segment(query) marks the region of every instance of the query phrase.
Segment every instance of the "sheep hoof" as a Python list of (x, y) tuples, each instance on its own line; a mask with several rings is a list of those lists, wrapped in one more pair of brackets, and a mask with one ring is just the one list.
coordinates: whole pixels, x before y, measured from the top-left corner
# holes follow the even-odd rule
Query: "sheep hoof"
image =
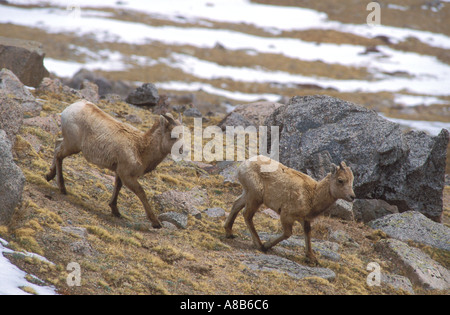
[(117, 206), (110, 205), (111, 211), (111, 212), (114, 217), (121, 218), (122, 216), (117, 207)]
[(162, 227), (162, 226), (159, 222), (157, 223), (152, 223), (152, 227), (155, 229), (161, 229)]
[(306, 261), (309, 265), (314, 266), (319, 266), (319, 262), (317, 258), (314, 256), (310, 257), (306, 257)]
[(231, 234), (226, 234), (225, 238), (226, 237), (228, 239), (234, 239), (237, 237), (235, 235)]
[(113, 211), (112, 214), (114, 217), (118, 218), (122, 218), (122, 215), (117, 211)]

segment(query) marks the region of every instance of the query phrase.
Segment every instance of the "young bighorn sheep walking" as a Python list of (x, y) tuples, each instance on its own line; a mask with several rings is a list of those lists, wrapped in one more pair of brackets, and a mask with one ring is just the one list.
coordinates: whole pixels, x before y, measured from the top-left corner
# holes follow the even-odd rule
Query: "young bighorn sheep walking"
[(145, 133), (127, 124), (122, 123), (116, 120), (91, 103), (83, 100), (75, 103), (66, 108), (61, 115), (63, 140), (57, 140), (55, 148), (53, 163), (50, 171), (46, 176), (47, 181), (51, 181), (57, 174), (57, 184), (62, 194), (66, 194), (62, 168), (64, 158), (82, 152), (87, 161), (100, 167), (110, 169), (116, 173), (114, 190), (109, 205), (114, 216), (121, 217), (120, 213), (117, 207), (117, 199), (123, 184), (138, 196), (144, 207), (147, 216), (154, 228), (160, 228), (161, 224), (150, 207), (145, 192), (138, 181), (139, 177), (155, 169), (160, 162), (170, 153), (173, 145), (179, 139), (170, 137), (173, 128), (182, 124), (175, 120), (171, 114), (161, 115), (158, 121)]
[[(243, 193), (234, 203), (230, 214), (225, 222), (226, 237), (233, 238), (232, 227), (238, 213), (245, 207), (244, 218), (256, 247), (262, 251), (266, 251), (280, 242), (290, 237), (292, 233), (293, 224), (297, 221), (301, 222), (306, 236), (306, 255), (311, 263), (318, 263), (311, 247), (311, 222), (328, 208), (338, 199), (343, 199), (351, 202), (356, 198), (352, 187), (354, 178), (351, 169), (343, 162), (338, 166), (333, 165), (333, 171), (322, 180), (318, 182), (307, 175), (287, 167), (273, 160), (259, 156), (243, 163), (238, 170), (238, 178), (243, 188)], [(279, 213), (283, 231), (281, 235), (263, 244), (256, 231), (252, 220), (254, 215), (262, 204), (263, 204)], [(272, 172), (265, 172), (260, 169), (269, 163), (277, 163), (277, 168)]]

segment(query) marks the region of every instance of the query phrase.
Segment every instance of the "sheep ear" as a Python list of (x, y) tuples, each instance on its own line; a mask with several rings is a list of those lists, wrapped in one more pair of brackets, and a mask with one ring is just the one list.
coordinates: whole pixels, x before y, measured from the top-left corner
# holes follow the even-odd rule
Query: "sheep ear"
[(331, 172), (333, 175), (336, 174), (337, 170), (338, 170), (338, 166), (336, 166), (333, 162), (331, 165)]
[(340, 163), (340, 167), (343, 169), (347, 167), (346, 163), (343, 161)]
[(167, 125), (169, 122), (167, 118), (163, 115), (160, 115), (160, 125), (163, 126)]
[(172, 124), (176, 124), (174, 117), (173, 118), (172, 114), (169, 113), (161, 115), (162, 116), (168, 121), (168, 123)]

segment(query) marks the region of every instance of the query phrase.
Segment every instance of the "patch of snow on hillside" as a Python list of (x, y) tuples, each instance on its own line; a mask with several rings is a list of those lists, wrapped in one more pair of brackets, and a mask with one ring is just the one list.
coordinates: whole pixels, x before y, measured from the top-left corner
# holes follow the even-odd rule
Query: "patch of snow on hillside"
[[(11, 263), (3, 254), (6, 253), (13, 253), (15, 252), (5, 247), (8, 245), (8, 242), (0, 238), (0, 295), (30, 295), (19, 287), (29, 287), (33, 289), (38, 295), (55, 295), (56, 293), (54, 287), (45, 286), (41, 286), (28, 282), (25, 277), (27, 274), (16, 266)], [(33, 254), (32, 257), (38, 257), (43, 258), (43, 257)], [(30, 256), (30, 253), (26, 253), (25, 256)], [(48, 262), (45, 258), (43, 259)]]
[[(183, 21), (202, 24), (211, 21), (233, 23), (246, 23), (269, 31), (275, 34), (283, 31), (316, 29), (333, 30), (350, 33), (369, 38), (377, 36), (388, 36), (392, 42), (402, 41), (409, 37), (414, 37), (431, 46), (450, 49), (450, 37), (441, 34), (418, 30), (381, 25), (373, 27), (366, 24), (347, 24), (329, 20), (326, 13), (306, 8), (272, 5), (253, 3), (248, 0), (171, 0), (154, 2), (139, 0), (118, 1), (114, 0), (78, 0), (70, 2), (66, 0), (46, 0), (49, 4), (69, 9), (74, 6), (81, 8), (81, 14), (87, 8), (109, 7), (108, 8), (133, 10), (145, 13), (155, 17), (171, 20), (178, 22)], [(8, 0), (12, 4), (26, 5), (30, 4), (38, 5), (43, 3), (38, 0)]]
[[(365, 67), (380, 80), (375, 82), (354, 80), (341, 83), (345, 86), (352, 87), (343, 90), (363, 90), (375, 92), (380, 91), (397, 91), (407, 88), (408, 92), (431, 95), (448, 95), (448, 85), (450, 81), (450, 66), (439, 61), (436, 57), (420, 55), (416, 53), (398, 51), (384, 46), (379, 48), (379, 53), (373, 54), (363, 54), (365, 47), (357, 45), (341, 45), (326, 43), (318, 44), (290, 38), (268, 38), (227, 30), (200, 28), (187, 28), (171, 26), (156, 27), (140, 23), (127, 22), (82, 15), (78, 18), (68, 17), (68, 11), (59, 9), (29, 9), (10, 7), (0, 5), (0, 11), (6, 14), (0, 14), (0, 23), (11, 23), (33, 27), (38, 27), (51, 33), (66, 32), (76, 32), (79, 36), (88, 35), (94, 36), (101, 41), (123, 42), (134, 44), (141, 44), (159, 41), (173, 45), (189, 45), (208, 48), (214, 47), (218, 41), (227, 49), (234, 50), (246, 49), (263, 53), (274, 53), (301, 60), (312, 61), (320, 60), (326, 63), (337, 64), (348, 66)], [(89, 61), (89, 67), (93, 70), (96, 66), (101, 69), (118, 70), (124, 68), (121, 58), (118, 54), (112, 53), (110, 60)], [(414, 78), (404, 78), (390, 77), (384, 74), (396, 72), (406, 72)], [(342, 84), (336, 81), (335, 87)]]
[(450, 123), (431, 121), (410, 120), (400, 119), (388, 117), (382, 114), (378, 114), (381, 116), (390, 121), (394, 122), (411, 129), (422, 131), (426, 132), (431, 135), (434, 136), (438, 135), (442, 129), (446, 129), (450, 131)]

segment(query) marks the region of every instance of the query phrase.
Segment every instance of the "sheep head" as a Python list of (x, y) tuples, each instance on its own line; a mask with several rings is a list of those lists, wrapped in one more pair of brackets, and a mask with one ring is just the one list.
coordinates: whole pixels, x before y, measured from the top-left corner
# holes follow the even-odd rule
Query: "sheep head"
[(345, 200), (349, 202), (353, 202), (355, 200), (356, 196), (353, 190), (353, 186), (354, 176), (351, 168), (347, 166), (345, 162), (341, 162), (339, 166), (332, 164), (332, 168), (330, 184), (330, 191), (332, 196), (337, 199), (341, 199)]
[(178, 126), (182, 126), (181, 120), (177, 120), (169, 113), (161, 115), (160, 114), (160, 118), (161, 142), (161, 150), (164, 152), (170, 152), (173, 146), (179, 139), (180, 141), (180, 137), (173, 137), (172, 134), (173, 129)]

